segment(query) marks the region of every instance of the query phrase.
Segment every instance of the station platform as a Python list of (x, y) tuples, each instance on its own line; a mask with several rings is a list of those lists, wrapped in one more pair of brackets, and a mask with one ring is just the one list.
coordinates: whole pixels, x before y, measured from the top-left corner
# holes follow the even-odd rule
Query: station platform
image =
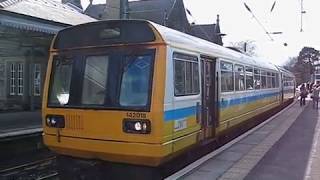
[(0, 115), (0, 140), (3, 139), (11, 137), (26, 135), (31, 134), (38, 133), (42, 132), (42, 128), (41, 111), (25, 111), (21, 112), (1, 112)]
[(320, 124), (319, 109), (313, 109), (310, 97), (306, 102), (306, 106), (300, 106), (299, 101), (297, 100), (280, 112), (248, 132), (244, 134), (222, 147), (191, 164), (180, 171), (167, 178), (167, 179), (204, 180), (211, 180), (215, 179), (226, 180), (241, 180), (239, 179), (251, 180), (320, 180), (320, 143), (317, 142), (320, 140)]

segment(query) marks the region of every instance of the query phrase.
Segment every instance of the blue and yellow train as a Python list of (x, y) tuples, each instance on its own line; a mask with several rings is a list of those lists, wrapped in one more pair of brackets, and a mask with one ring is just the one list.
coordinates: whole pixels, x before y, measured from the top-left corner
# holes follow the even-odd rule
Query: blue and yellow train
[(268, 62), (219, 46), (198, 38), (147, 21), (137, 20), (112, 20), (88, 23), (68, 28), (61, 31), (56, 35), (51, 47), (44, 91), (42, 112), (45, 144), (52, 150), (60, 154), (76, 158), (87, 159), (96, 159), (108, 161), (151, 166), (158, 166), (204, 142), (219, 138), (220, 135), (244, 122), (294, 99), (295, 79), (291, 73)]

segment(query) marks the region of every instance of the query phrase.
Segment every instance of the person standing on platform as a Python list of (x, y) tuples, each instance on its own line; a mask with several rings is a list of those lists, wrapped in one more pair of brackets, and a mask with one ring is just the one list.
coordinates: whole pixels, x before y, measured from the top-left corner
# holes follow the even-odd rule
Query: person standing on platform
[(320, 86), (318, 85), (314, 85), (312, 96), (313, 100), (313, 108), (319, 109), (318, 108), (319, 94), (320, 90)]
[(307, 89), (306, 88), (304, 83), (303, 83), (300, 88), (300, 106), (305, 105), (305, 98), (307, 97), (308, 93)]

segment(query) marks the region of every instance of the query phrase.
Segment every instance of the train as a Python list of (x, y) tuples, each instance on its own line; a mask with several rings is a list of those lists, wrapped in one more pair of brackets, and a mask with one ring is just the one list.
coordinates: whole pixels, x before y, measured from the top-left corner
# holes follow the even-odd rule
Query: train
[(109, 20), (94, 22), (78, 25), (59, 31), (54, 38), (51, 46), (45, 82), (42, 108), (43, 128), (43, 137), (45, 145), (60, 155), (74, 159), (94, 160), (152, 167), (157, 167), (207, 142), (216, 140), (231, 129), (237, 130), (238, 126), (258, 116), (293, 100), (295, 96), (295, 78), (292, 73), (265, 60), (249, 56), (190, 35), (144, 20)]

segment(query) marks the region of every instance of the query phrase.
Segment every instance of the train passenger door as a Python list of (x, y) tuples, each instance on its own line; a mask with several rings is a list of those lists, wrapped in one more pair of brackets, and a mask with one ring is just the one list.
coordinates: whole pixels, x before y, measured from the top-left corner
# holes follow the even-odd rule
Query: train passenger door
[(215, 135), (215, 130), (217, 118), (217, 103), (215, 103), (217, 98), (216, 78), (216, 62), (214, 58), (206, 57), (201, 57), (201, 66), (202, 72), (201, 70), (202, 92), (202, 123), (201, 121), (202, 136), (205, 140), (205, 138), (214, 137)]

